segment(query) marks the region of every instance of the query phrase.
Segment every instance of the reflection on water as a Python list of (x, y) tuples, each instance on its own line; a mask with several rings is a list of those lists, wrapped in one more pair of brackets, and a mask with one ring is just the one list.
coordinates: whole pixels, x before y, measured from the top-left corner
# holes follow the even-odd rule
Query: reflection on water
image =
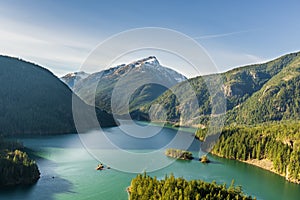
[[(75, 134), (70, 135), (52, 136), (25, 138), (20, 139), (26, 146), (34, 150), (34, 155), (38, 157), (37, 162), (41, 172), (41, 177), (37, 184), (30, 187), (22, 187), (0, 190), (0, 199), (102, 199), (106, 200), (115, 199), (127, 199), (126, 187), (130, 184), (130, 180), (137, 174), (121, 172), (115, 169), (106, 169), (102, 171), (94, 170), (99, 162), (91, 155), (85, 149), (79, 137)], [(215, 180), (219, 183), (226, 183), (228, 186), (234, 178), (236, 185), (241, 185), (245, 193), (255, 196), (259, 199), (290, 199), (288, 200), (298, 199), (300, 195), (300, 186), (295, 184), (289, 183), (279, 176), (270, 172), (236, 161), (210, 156), (211, 164), (203, 164), (196, 160), (188, 161), (179, 160), (164, 168), (149, 174), (162, 179), (166, 174), (174, 173), (175, 176), (179, 176), (189, 179), (201, 179), (210, 182)], [(170, 129), (163, 129), (159, 135), (153, 137), (148, 140), (134, 139), (129, 136), (122, 133), (118, 127), (108, 129), (106, 133), (111, 140), (125, 150), (136, 153), (141, 153), (150, 152), (167, 144), (174, 138), (174, 131)], [(96, 150), (108, 155), (113, 154), (114, 150), (105, 148), (105, 144), (100, 140), (93, 139), (93, 144)], [(192, 142), (190, 149), (196, 158), (198, 153), (200, 142), (196, 140)], [(96, 132), (84, 134), (83, 136), (92, 139)], [(167, 160), (174, 160), (163, 156), (162, 159)], [(137, 165), (137, 163), (123, 162), (132, 165)], [(192, 137), (190, 133), (186, 133), (186, 137)], [(154, 158), (153, 163), (158, 162)]]
[(0, 190), (0, 199), (45, 199), (54, 200), (56, 194), (73, 192), (72, 189), (73, 188), (72, 183), (68, 180), (62, 177), (54, 171), (58, 166), (58, 164), (50, 160), (42, 158), (35, 158), (39, 166), (41, 173), (41, 177), (39, 181), (35, 184), (30, 186), (19, 186), (15, 188), (4, 188)]

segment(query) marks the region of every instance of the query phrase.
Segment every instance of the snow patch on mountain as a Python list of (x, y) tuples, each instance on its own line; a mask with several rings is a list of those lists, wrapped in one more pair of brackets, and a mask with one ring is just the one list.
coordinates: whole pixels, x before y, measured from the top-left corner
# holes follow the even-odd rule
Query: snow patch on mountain
[(86, 73), (82, 71), (78, 72), (75, 72), (67, 74), (59, 79), (71, 88), (71, 89), (73, 88), (75, 83), (77, 84), (80, 81), (88, 77), (91, 74)]
[(62, 77), (61, 76), (61, 80), (67, 84), (71, 89), (78, 89), (82, 87), (80, 84), (82, 83), (87, 84), (95, 84), (101, 79), (113, 80), (117, 80), (121, 77), (126, 76), (129, 72), (140, 73), (148, 73), (149, 75), (153, 75), (165, 80), (170, 83), (174, 85), (180, 82), (187, 80), (185, 76), (169, 68), (162, 66), (159, 62), (155, 56), (148, 56), (150, 57), (143, 58), (132, 62), (128, 64), (123, 64), (98, 72), (92, 74), (88, 74), (84, 72), (78, 72), (70, 73)]

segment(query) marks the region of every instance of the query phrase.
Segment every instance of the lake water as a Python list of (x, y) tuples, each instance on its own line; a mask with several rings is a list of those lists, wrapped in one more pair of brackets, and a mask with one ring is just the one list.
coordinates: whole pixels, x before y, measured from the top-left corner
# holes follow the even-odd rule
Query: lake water
[[(275, 174), (247, 164), (236, 161), (210, 156), (208, 157), (214, 162), (207, 164), (203, 164), (196, 160), (188, 161), (182, 161), (180, 160), (170, 163), (173, 159), (163, 156), (163, 149), (168, 145), (173, 145), (177, 147), (178, 144), (172, 144), (176, 131), (167, 128), (163, 128), (160, 133), (148, 139), (138, 139), (122, 133), (119, 127), (106, 129), (106, 139), (109, 138), (113, 145), (103, 143), (103, 135), (99, 138), (99, 132), (93, 132), (82, 135), (80, 137), (76, 134), (55, 136), (31, 137), (20, 139), (25, 145), (32, 150), (41, 172), (41, 177), (35, 185), (27, 187), (20, 187), (0, 190), (0, 199), (65, 199), (88, 199), (115, 200), (119, 199), (126, 200), (128, 197), (125, 191), (131, 180), (137, 174), (122, 171), (122, 166), (117, 162), (109, 161), (107, 155), (113, 155), (117, 152), (117, 148), (111, 148), (117, 146), (128, 152), (134, 154), (147, 155), (148, 152), (154, 152), (162, 154), (162, 158), (158, 158), (158, 162), (134, 161), (129, 157), (121, 157), (117, 160), (124, 164), (124, 169), (134, 170), (143, 169), (147, 171), (152, 169), (159, 168), (159, 164), (169, 163), (168, 166), (147, 174), (161, 178), (168, 174), (172, 173), (176, 176), (188, 179), (201, 179), (210, 182), (214, 180), (218, 183), (225, 183), (229, 186), (233, 178), (236, 185), (241, 185), (243, 190), (246, 194), (254, 196), (258, 199), (283, 200), (296, 200), (300, 199), (300, 186), (288, 182), (283, 178)], [(179, 141), (193, 141), (189, 149), (193, 152), (194, 156), (198, 156), (199, 150), (200, 142), (196, 140), (191, 140), (191, 133), (185, 133)], [(110, 164), (113, 169), (107, 169), (100, 171), (96, 171), (95, 168), (99, 162), (95, 157), (101, 157)], [(115, 160), (114, 156), (110, 159)], [(83, 146), (82, 141), (85, 141)], [(140, 166), (136, 168), (133, 166)]]

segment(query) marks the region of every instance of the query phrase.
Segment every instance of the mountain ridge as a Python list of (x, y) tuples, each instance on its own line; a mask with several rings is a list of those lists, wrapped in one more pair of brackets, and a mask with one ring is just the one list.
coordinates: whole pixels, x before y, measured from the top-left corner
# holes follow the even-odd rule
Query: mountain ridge
[[(253, 123), (262, 123), (268, 121), (275, 121), (289, 119), (300, 119), (300, 112), (299, 108), (300, 98), (300, 84), (299, 86), (300, 78), (300, 54), (298, 51), (297, 55), (289, 65), (283, 69), (277, 74), (270, 79), (261, 89), (255, 93), (245, 101), (245, 103), (238, 108), (233, 109), (232, 112), (236, 118), (237, 122), (246, 124)], [(250, 117), (249, 115), (253, 115)]]
[[(241, 106), (244, 102), (256, 92), (260, 90), (266, 83), (288, 66), (300, 55), (299, 51), (281, 56), (273, 60), (259, 64), (254, 64), (233, 69), (219, 74), (205, 75), (206, 76), (192, 78), (187, 80), (189, 84), (193, 87), (198, 99), (199, 105), (199, 109), (191, 114), (191, 118), (198, 115), (196, 118), (191, 120), (188, 125), (186, 122), (182, 125), (187, 125), (201, 126), (207, 123), (209, 120), (212, 107), (211, 102), (211, 98), (204, 78), (212, 78), (219, 75), (223, 81), (223, 85), (222, 90), (226, 99), (227, 103), (226, 102), (227, 111), (230, 111), (237, 107)], [(175, 124), (179, 122), (181, 112), (185, 110), (179, 110), (179, 102), (173, 98), (171, 90), (168, 90), (152, 102), (142, 107), (139, 111), (135, 112), (136, 119), (143, 115), (143, 119), (147, 119), (147, 114), (152, 104), (161, 104), (160, 108), (153, 111), (156, 113), (160, 113), (161, 109), (165, 109), (167, 113), (167, 120)], [(233, 112), (227, 112), (227, 115), (233, 122), (236, 117)], [(172, 88), (174, 90), (180, 90), (181, 82)], [(155, 121), (160, 121), (160, 117), (158, 115)], [(182, 96), (185, 95), (183, 90)], [(229, 123), (228, 119), (226, 123)]]
[[(81, 100), (62, 82), (50, 71), (33, 63), (20, 59), (7, 56), (0, 56), (0, 91), (1, 95), (0, 110), (2, 114), (0, 117), (0, 134), (52, 134), (73, 133), (77, 132), (73, 118), (72, 106), (72, 102), (79, 106), (78, 108), (84, 114), (88, 114), (95, 111), (93, 107), (87, 105)], [(111, 115), (96, 108), (97, 117), (100, 123), (104, 126), (112, 126), (116, 124)], [(86, 123), (85, 130), (97, 127), (98, 121), (88, 118), (90, 121)]]
[[(151, 56), (136, 60), (128, 64), (122, 64), (114, 67), (90, 74), (88, 77), (77, 82), (73, 88), (73, 91), (87, 103), (93, 105), (94, 104), (100, 108), (105, 110), (108, 112), (112, 112), (111, 107), (111, 97), (114, 89), (122, 86), (125, 91), (129, 88), (136, 88), (131, 97), (130, 98), (130, 110), (135, 110), (140, 106), (153, 100), (170, 87), (182, 81), (187, 80), (187, 78), (181, 74), (171, 69), (161, 65), (155, 56)], [(125, 111), (120, 107), (115, 111), (119, 114), (123, 114)], [(124, 86), (119, 83), (123, 81)]]

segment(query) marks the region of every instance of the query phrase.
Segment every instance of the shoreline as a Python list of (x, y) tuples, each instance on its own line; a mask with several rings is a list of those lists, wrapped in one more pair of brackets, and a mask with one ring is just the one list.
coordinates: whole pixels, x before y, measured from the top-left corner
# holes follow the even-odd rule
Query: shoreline
[(211, 152), (209, 152), (213, 155), (223, 158), (237, 161), (257, 167), (270, 172), (278, 175), (282, 177), (287, 181), (291, 183), (297, 184), (300, 185), (300, 181), (298, 180), (291, 179), (286, 176), (288, 176), (288, 172), (286, 175), (282, 174), (279, 173), (274, 170), (273, 166), (273, 162), (268, 159), (263, 159), (259, 160), (257, 159), (243, 160), (235, 159), (225, 158), (225, 157), (215, 153)]
[(193, 132), (197, 130), (197, 127), (182, 126), (178, 126), (175, 124), (169, 122), (159, 121), (152, 121), (151, 123), (147, 121), (139, 121), (137, 120), (138, 123), (145, 124), (153, 126), (160, 127), (168, 128), (173, 130), (177, 130), (182, 129), (181, 131), (189, 133), (195, 133)]
[(260, 160), (256, 159), (252, 159), (250, 160), (243, 161), (241, 160), (237, 160), (244, 163), (252, 165), (260, 168), (271, 172), (276, 174), (284, 178), (285, 178), (286, 181), (297, 184), (300, 184), (300, 181), (298, 180), (288, 178), (288, 173), (285, 174), (287, 175), (281, 174), (279, 173), (274, 170), (273, 166), (273, 162), (268, 159), (262, 159)]
[[(294, 179), (288, 178), (288, 173), (287, 171), (286, 175), (276, 172), (273, 167), (273, 162), (268, 159), (264, 159), (258, 160), (259, 159), (244, 160), (232, 159), (230, 160), (234, 160), (242, 162), (253, 166), (258, 167), (262, 169), (276, 174), (284, 178), (285, 178), (285, 180), (291, 183), (297, 184), (300, 185), (300, 180), (296, 180)], [(193, 129), (197, 130), (197, 128), (193, 127), (185, 127), (175, 126), (171, 124), (168, 124), (164, 127), (169, 128), (174, 130), (178, 130), (179, 128), (190, 129), (190, 131), (185, 131), (188, 132), (192, 132), (191, 129)], [(165, 122), (151, 122), (153, 123), (152, 125), (163, 127), (162, 124)], [(211, 154), (222, 158), (229, 159), (231, 158), (225, 158), (225, 157), (212, 152), (210, 152)], [(204, 142), (203, 141), (194, 134), (194, 138), (200, 141), (200, 142)], [(148, 122), (140, 121), (138, 122), (146, 123)]]

